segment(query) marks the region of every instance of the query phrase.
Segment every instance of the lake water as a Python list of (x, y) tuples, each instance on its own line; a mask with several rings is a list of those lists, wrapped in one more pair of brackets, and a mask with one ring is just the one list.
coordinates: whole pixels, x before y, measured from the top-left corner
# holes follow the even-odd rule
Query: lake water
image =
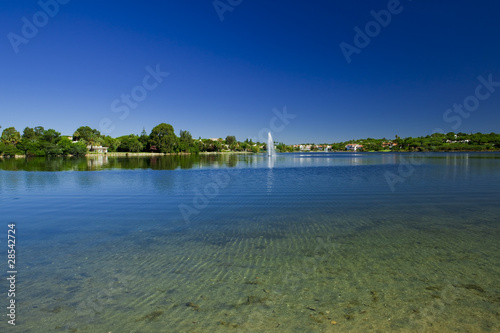
[[(240, 154), (119, 158), (102, 156), (86, 159), (0, 159), (0, 201), (4, 278), (7, 270), (6, 237), (9, 223), (16, 224), (16, 327), (11, 327), (2, 313), (0, 332), (382, 332), (500, 332), (500, 153), (439, 153), (427, 154), (355, 153), (293, 153), (274, 156)], [(6, 315), (8, 282), (3, 279), (1, 308)]]

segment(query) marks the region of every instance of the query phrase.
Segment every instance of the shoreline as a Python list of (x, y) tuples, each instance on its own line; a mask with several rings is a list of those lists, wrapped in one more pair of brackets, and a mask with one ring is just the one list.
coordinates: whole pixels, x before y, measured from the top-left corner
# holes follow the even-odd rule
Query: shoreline
[[(235, 154), (250, 155), (254, 154), (256, 155), (266, 153), (264, 152), (255, 153), (251, 152), (235, 152), (226, 151), (222, 152), (210, 152), (188, 153), (159, 153), (135, 152), (88, 153), (81, 156), (69, 155), (43, 156), (13, 155), (14, 156), (5, 155), (1, 155), (0, 159), (13, 158), (18, 159), (25, 158), (48, 157), (87, 157), (85, 158), (102, 156), (117, 157), (141, 157), (164, 156), (177, 156), (200, 155), (224, 155)], [(321, 151), (300, 151), (277, 153), (279, 154), (302, 153), (311, 153), (315, 154), (330, 153), (354, 153), (358, 154), (363, 153), (394, 153), (398, 154), (419, 153), (489, 153), (499, 153), (500, 150), (462, 150), (446, 151), (441, 151), (369, 151), (327, 151), (329, 152)]]
[(111, 156), (125, 156), (123, 157), (132, 156), (166, 156), (197, 155), (195, 154), (204, 155), (229, 154), (255, 154), (251, 152), (231, 152), (225, 151), (223, 152), (210, 152), (188, 153), (154, 153), (140, 152), (132, 153), (128, 152), (94, 153), (90, 153), (85, 155), (86, 157), (97, 156), (104, 156), (102, 155)]

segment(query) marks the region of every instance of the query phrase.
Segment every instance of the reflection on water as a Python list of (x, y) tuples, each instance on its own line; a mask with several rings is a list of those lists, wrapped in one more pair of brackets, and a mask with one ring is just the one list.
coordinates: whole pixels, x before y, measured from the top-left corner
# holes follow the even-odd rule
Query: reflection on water
[(0, 158), (0, 170), (47, 171), (94, 171), (110, 169), (144, 169), (161, 170), (192, 169), (237, 167), (241, 168), (264, 167), (270, 168), (279, 167), (307, 167), (330, 166), (354, 166), (403, 164), (420, 165), (423, 159), (430, 161), (435, 164), (442, 164), (448, 166), (447, 172), (453, 172), (467, 168), (471, 160), (486, 159), (500, 159), (500, 153), (377, 153), (290, 153), (286, 154), (278, 154), (270, 157), (265, 154), (201, 154), (197, 155), (133, 156), (118, 156), (98, 155), (86, 157), (60, 157)]
[(213, 168), (228, 167), (234, 167), (239, 163), (251, 165), (256, 157), (250, 158), (246, 155), (230, 154), (201, 154), (195, 155), (133, 156), (115, 156), (99, 155), (84, 157), (54, 157), (0, 158), (0, 169), (15, 171), (19, 170), (28, 171), (95, 171), (109, 169), (142, 169), (165, 170), (200, 168), (213, 167)]

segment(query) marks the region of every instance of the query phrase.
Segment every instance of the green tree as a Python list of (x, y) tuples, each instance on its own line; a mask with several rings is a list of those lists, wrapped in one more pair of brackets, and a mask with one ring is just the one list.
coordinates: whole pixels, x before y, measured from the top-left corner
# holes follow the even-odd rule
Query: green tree
[[(43, 142), (38, 141), (34, 141), (32, 142), (28, 142), (25, 147), (21, 143), (21, 148), (20, 146), (19, 150), (22, 151), (25, 155), (30, 156), (45, 156), (46, 154), (45, 146), (44, 146)], [(19, 142), (23, 143), (24, 139)]]
[(398, 144), (397, 145), (397, 146), (401, 146), (401, 145), (403, 141), (396, 133), (394, 143)]
[(171, 153), (175, 151), (177, 142), (177, 137), (171, 124), (161, 123), (152, 129), (150, 136), (150, 142), (151, 146), (156, 146), (157, 150), (163, 153)]
[(241, 148), (237, 141), (234, 142), (229, 145), (229, 149), (232, 151), (241, 151)]
[(58, 132), (53, 129), (48, 129), (42, 133), (42, 140), (52, 144), (54, 144), (58, 142), (60, 138), (60, 132)]
[(129, 151), (132, 152), (138, 152), (142, 151), (143, 147), (142, 143), (140, 142), (138, 138), (134, 136), (134, 137), (129, 140)]
[(35, 136), (38, 137), (42, 136), (45, 130), (43, 126), (36, 126), (34, 129)]
[(379, 143), (374, 139), (369, 139), (371, 140), (364, 140), (362, 144), (363, 146), (362, 150), (365, 151), (377, 151), (381, 149), (381, 144), (377, 144)]
[(17, 151), (16, 146), (12, 144), (5, 144), (3, 148), (3, 154), (5, 155), (12, 156), (16, 155)]
[(179, 135), (180, 142), (186, 143), (187, 144), (191, 144), (192, 140), (193, 140), (192, 136), (189, 131), (185, 131), (181, 130), (180, 133), (180, 137)]
[(200, 151), (200, 147), (198, 143), (193, 140), (192, 136), (189, 131), (185, 131), (181, 130), (180, 133), (179, 140), (179, 144), (178, 151), (180, 152), (184, 152), (197, 153)]
[(222, 148), (222, 143), (219, 141), (214, 141), (213, 144), (213, 151), (218, 152), (220, 152)]
[(3, 142), (7, 145), (15, 145), (20, 141), (21, 137), (20, 133), (13, 127), (10, 127), (3, 130), (1, 138)]
[(94, 143), (95, 142), (101, 138), (101, 134), (97, 129), (93, 129), (88, 126), (81, 126), (74, 132), (73, 137), (75, 141), (85, 140), (88, 143), (90, 143), (91, 139)]
[(69, 138), (65, 137), (62, 137), (59, 141), (57, 145), (58, 145), (61, 151), (61, 154), (66, 155), (67, 155), (71, 154), (71, 150), (72, 142)]
[(51, 156), (62, 155), (62, 150), (60, 146), (56, 144), (48, 142), (45, 142), (44, 147), (45, 154), (48, 156)]
[(196, 141), (196, 144), (195, 142), (198, 151), (207, 151), (207, 149), (204, 141), (200, 138)]
[(238, 141), (236, 139), (235, 136), (230, 136), (228, 135), (225, 140), (227, 145), (231, 146), (232, 145)]
[(27, 127), (23, 130), (22, 138), (30, 141), (35, 141), (37, 138), (36, 134), (33, 128)]
[(96, 133), (90, 133), (86, 140), (90, 146), (90, 151), (93, 151), (93, 147), (101, 144), (101, 136)]
[(247, 143), (249, 142), (242, 142), (240, 145), (241, 149), (246, 152), (250, 147), (251, 146)]
[(149, 137), (144, 127), (139, 138), (139, 140), (143, 146), (143, 147), (145, 150), (147, 146), (148, 148), (149, 141)]
[(120, 141), (117, 137), (116, 139), (111, 137), (112, 136), (106, 136), (102, 138), (102, 140), (101, 144), (106, 147), (108, 147), (108, 151), (111, 152), (116, 152), (118, 148), (120, 145)]
[(477, 145), (481, 145), (488, 142), (488, 141), (487, 137), (480, 132), (473, 134), (470, 135), (470, 137), (471, 143)]
[(81, 142), (76, 142), (78, 143), (72, 143), (71, 149), (70, 151), (71, 155), (78, 156), (84, 156), (87, 152), (87, 147), (85, 143)]
[(143, 147), (142, 143), (139, 141), (139, 137), (135, 135), (131, 134), (131, 135), (124, 136), (117, 138), (120, 142), (120, 144), (118, 148), (118, 151), (125, 152), (138, 152), (142, 151)]
[(448, 132), (446, 135), (446, 140), (454, 141), (457, 140), (458, 136), (459, 135), (457, 135), (453, 132)]

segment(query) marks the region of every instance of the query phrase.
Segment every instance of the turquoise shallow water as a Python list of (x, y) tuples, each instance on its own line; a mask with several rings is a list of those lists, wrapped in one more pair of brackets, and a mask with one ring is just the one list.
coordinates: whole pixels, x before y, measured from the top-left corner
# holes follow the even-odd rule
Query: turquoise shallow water
[[(137, 158), (133, 159), (102, 157), (86, 160), (67, 159), (18, 161), (4, 160), (0, 162), (0, 206), (6, 235), (8, 223), (16, 222), (18, 279), (16, 332), (341, 332), (500, 332), (500, 233), (499, 216), (500, 154), (470, 153), (444, 154), (317, 154), (280, 154), (272, 159), (262, 155), (233, 155), (186, 157)], [(3, 319), (0, 330), (12, 329)]]

